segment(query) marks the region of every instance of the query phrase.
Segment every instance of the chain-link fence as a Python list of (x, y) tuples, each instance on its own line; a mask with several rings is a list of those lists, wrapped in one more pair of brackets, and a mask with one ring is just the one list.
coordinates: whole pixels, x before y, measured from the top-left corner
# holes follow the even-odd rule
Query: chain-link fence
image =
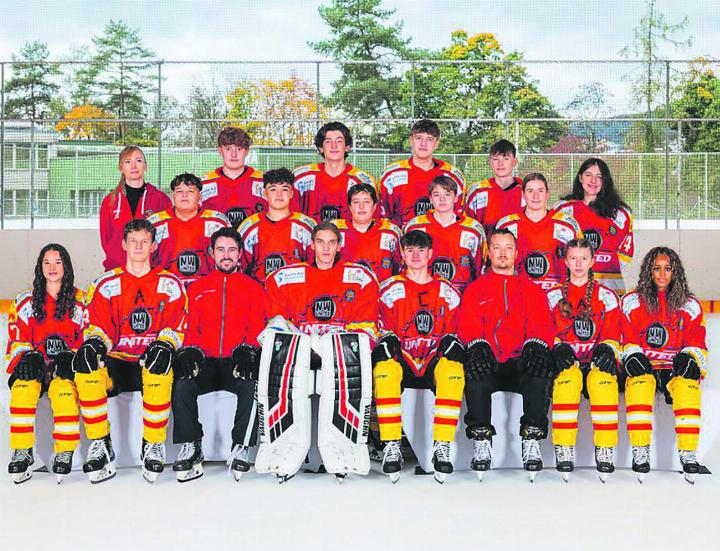
[[(86, 63), (0, 63), (0, 227), (79, 227), (95, 225), (101, 199), (118, 183), (117, 154), (124, 144), (139, 144), (148, 160), (148, 179), (166, 190), (174, 174), (186, 171), (202, 174), (220, 165), (214, 146), (219, 129), (229, 122), (245, 125), (255, 140), (248, 163), (258, 168), (290, 167), (319, 160), (311, 144), (318, 126), (329, 120), (342, 120), (351, 127), (356, 142), (350, 162), (379, 177), (385, 165), (408, 155), (408, 131), (415, 119), (427, 117), (438, 121), (442, 134), (438, 156), (457, 165), (471, 182), (488, 176), (487, 147), (502, 136), (517, 144), (519, 160), (518, 175), (537, 170), (547, 175), (555, 199), (567, 192), (581, 161), (594, 154), (607, 160), (619, 189), (639, 220), (655, 221), (661, 227), (674, 227), (678, 222), (720, 220), (720, 119), (698, 116), (712, 91), (720, 61), (462, 61), (344, 62), (179, 62), (157, 61), (127, 62), (99, 67)], [(46, 88), (24, 89), (21, 83), (36, 77), (40, 67)]]

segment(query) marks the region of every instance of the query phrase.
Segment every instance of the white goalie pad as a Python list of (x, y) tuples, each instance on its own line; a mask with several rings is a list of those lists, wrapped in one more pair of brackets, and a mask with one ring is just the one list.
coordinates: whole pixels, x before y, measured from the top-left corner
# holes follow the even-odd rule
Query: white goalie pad
[(272, 473), (282, 477), (291, 477), (300, 469), (307, 455), (311, 441), (311, 407), (310, 396), (313, 385), (310, 369), (310, 337), (300, 333), (279, 332), (266, 329), (261, 357), (258, 382), (258, 431), (260, 442), (255, 464), (255, 468), (258, 473)]
[(356, 474), (367, 475), (370, 469), (370, 463), (367, 442), (372, 394), (372, 370), (369, 339), (367, 335), (358, 333), (334, 333), (323, 335), (320, 339), (322, 368), (318, 374), (317, 389), (320, 395), (318, 421), (318, 446), (324, 466), (329, 473), (340, 474)]

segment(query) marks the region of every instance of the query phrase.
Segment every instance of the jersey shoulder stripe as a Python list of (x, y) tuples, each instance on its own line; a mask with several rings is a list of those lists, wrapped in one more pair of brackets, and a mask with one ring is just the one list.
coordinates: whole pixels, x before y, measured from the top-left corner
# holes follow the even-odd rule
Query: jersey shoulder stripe
[(23, 304), (29, 300), (32, 300), (32, 293), (33, 293), (32, 289), (27, 289), (22, 292), (16, 297), (15, 301), (15, 305), (16, 311), (19, 311)]
[(641, 304), (639, 294), (635, 291), (631, 291), (623, 296), (620, 301), (621, 308), (623, 312), (626, 316), (630, 315), (632, 311), (640, 307)]
[(250, 174), (250, 178), (253, 179), (259, 179), (261, 180), (263, 178), (264, 172), (261, 170), (254, 168), (252, 168), (252, 173)]
[(397, 274), (399, 275), (394, 275), (384, 280), (381, 284), (381, 294), (388, 287), (394, 284), (400, 282), (404, 282), (408, 280), (403, 274)]
[(377, 183), (374, 177), (368, 173), (354, 166), (347, 174), (362, 183), (368, 184), (372, 186), (377, 190)]
[(339, 219), (332, 219), (331, 221), (338, 229), (343, 230), (347, 230), (349, 229), (349, 225), (345, 219), (341, 219), (337, 218)]
[(228, 218), (221, 212), (210, 209), (203, 209), (200, 213), (200, 217), (203, 218), (210, 219), (214, 218), (228, 225), (230, 225)]
[(408, 160), (404, 159), (391, 164), (386, 167), (383, 171), (381, 175), (381, 180), (385, 178), (389, 173), (399, 170), (408, 170), (411, 168)]
[(157, 225), (172, 218), (171, 214), (166, 210), (164, 211), (156, 212), (147, 217), (147, 221), (154, 225)]
[(468, 189), (468, 196), (474, 193), (484, 189), (489, 189), (492, 187), (489, 179), (482, 179), (484, 180), (477, 181), (471, 184)]
[(308, 226), (312, 230), (317, 224), (313, 218), (299, 212), (295, 212), (291, 214), (291, 220), (300, 222)]
[(260, 217), (260, 213), (255, 213), (244, 220), (238, 227), (237, 231), (240, 236), (244, 238), (244, 236), (251, 228), (259, 223), (261, 219)]
[(582, 231), (576, 219), (565, 212), (559, 210), (554, 212), (552, 216), (553, 220), (561, 222), (567, 225), (572, 228), (576, 235), (581, 235)]
[(398, 226), (394, 224), (388, 219), (384, 218), (380, 222), (379, 230), (389, 232), (391, 232), (396, 235), (399, 240), (402, 235), (402, 231)]
[(293, 174), (295, 178), (296, 178), (308, 172), (319, 172), (320, 170), (319, 164), (314, 163), (312, 164), (308, 164), (299, 166), (294, 169)]
[(497, 222), (495, 227), (498, 229), (513, 222), (516, 222), (520, 220), (520, 216), (516, 213), (507, 215), (502, 218)]
[(211, 180), (218, 179), (221, 175), (218, 171), (218, 169), (214, 169), (206, 174), (204, 179), (202, 183), (204, 184), (205, 183)]

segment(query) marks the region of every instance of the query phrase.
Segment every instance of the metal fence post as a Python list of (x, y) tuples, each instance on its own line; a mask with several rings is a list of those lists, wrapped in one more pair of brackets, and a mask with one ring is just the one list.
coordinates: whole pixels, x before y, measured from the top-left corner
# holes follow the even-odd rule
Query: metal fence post
[(708, 154), (706, 151), (704, 154), (704, 195), (705, 199), (704, 201), (705, 207), (704, 205), (705, 220), (709, 219), (708, 218), (709, 202), (708, 175)]
[(669, 133), (670, 129), (669, 124), (670, 83), (670, 62), (666, 60), (666, 87), (665, 110), (665, 146), (664, 150), (665, 158), (665, 176), (664, 180), (665, 188), (665, 221), (664, 225), (665, 229), (668, 229), (668, 217), (669, 207), (668, 203), (669, 199), (669, 167), (670, 163), (669, 154)]
[[(682, 169), (683, 161), (682, 152), (678, 144), (677, 161), (677, 173), (676, 196), (676, 220), (677, 224), (675, 228), (680, 229), (680, 220), (681, 214), (680, 203), (682, 180)], [(682, 130), (682, 121), (678, 121), (678, 142), (679, 142)]]
[(411, 119), (415, 120), (415, 62), (414, 59), (411, 63)]
[(162, 118), (162, 59), (158, 63), (158, 93), (157, 100), (156, 119), (158, 119), (156, 122), (158, 134), (157, 145), (157, 161), (158, 165), (157, 170), (157, 184), (158, 188), (161, 188), (162, 176), (162, 123), (158, 120)]
[(321, 119), (320, 87), (320, 62), (316, 62), (316, 122), (319, 128), (320, 117)]
[(642, 157), (641, 155), (638, 157), (639, 161), (639, 168), (638, 179), (639, 183), (638, 204), (638, 219), (643, 219), (643, 168)]
[(0, 229), (4, 229), (5, 200), (4, 185), (5, 163), (5, 138), (4, 134), (5, 126), (5, 62), (0, 63)]
[(191, 122), (191, 163), (192, 173), (195, 174), (196, 170), (196, 134), (197, 124), (194, 118)]
[(80, 206), (79, 183), (79, 149), (77, 145), (75, 145), (75, 193), (73, 209), (76, 218), (79, 218), (80, 214)]
[(29, 155), (30, 177), (29, 207), (30, 213), (30, 229), (34, 229), (35, 209), (35, 164), (34, 160), (35, 146), (35, 122), (34, 118), (31, 122), (30, 145)]
[(510, 63), (506, 60), (504, 63), (504, 78), (505, 82), (504, 91), (504, 114), (505, 134), (505, 138), (509, 140), (509, 128), (508, 121), (510, 113), (510, 92), (509, 79)]

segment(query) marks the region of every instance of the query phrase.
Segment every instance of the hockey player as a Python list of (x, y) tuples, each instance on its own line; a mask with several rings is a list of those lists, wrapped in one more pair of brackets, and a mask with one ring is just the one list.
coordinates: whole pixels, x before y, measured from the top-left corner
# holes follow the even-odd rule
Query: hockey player
[(292, 172), (285, 168), (268, 170), (263, 176), (264, 192), (268, 202), (268, 212), (257, 213), (245, 219), (238, 229), (243, 245), (243, 254), (241, 262), (245, 272), (260, 282), (264, 282), (271, 273), (281, 267), (310, 260), (310, 236), (315, 223), (312, 219), (298, 212), (290, 212), (291, 200), (294, 194)]
[(531, 482), (543, 466), (539, 443), (547, 436), (547, 419), (554, 366), (550, 350), (555, 334), (549, 305), (542, 289), (525, 276), (515, 273), (517, 250), (515, 238), (509, 230), (498, 229), (491, 235), (489, 247), (490, 266), (487, 272), (466, 288), (457, 317), (458, 336), (466, 346), (467, 358), (465, 363), (466, 433), (473, 442), (474, 451), (471, 466), (481, 481), (484, 472), (490, 469), (492, 461), (492, 437), (496, 432), (491, 422), (492, 394), (498, 391), (508, 391), (521, 394), (523, 398), (523, 415), (520, 420), (520, 434), (522, 438), (522, 461), (525, 470), (529, 471)]
[(210, 236), (218, 229), (231, 226), (228, 220), (222, 213), (213, 210), (201, 208), (200, 203), (202, 184), (198, 177), (188, 172), (176, 176), (171, 183), (174, 207), (147, 217), (148, 221), (155, 227), (157, 247), (153, 256), (152, 265), (161, 267), (177, 276), (186, 287), (198, 278), (210, 272), (212, 263), (208, 255)]
[(294, 172), (295, 197), (293, 207), (319, 222), (349, 217), (347, 202), (347, 193), (352, 186), (361, 183), (368, 184), (377, 190), (377, 183), (371, 175), (351, 165), (346, 160), (353, 144), (353, 138), (348, 128), (340, 122), (330, 122), (322, 126), (315, 136), (314, 144), (324, 162), (297, 167)]
[(491, 145), (489, 152), (489, 162), (493, 177), (474, 183), (468, 188), (465, 205), (465, 213), (482, 224), (487, 234), (491, 233), (499, 220), (506, 216), (520, 211), (525, 205), (523, 194), (521, 188), (521, 180), (512, 175), (518, 163), (515, 146), (509, 140), (501, 139)]
[(570, 240), (581, 238), (583, 234), (576, 221), (570, 216), (560, 211), (556, 212), (548, 210), (549, 190), (546, 178), (541, 173), (529, 173), (522, 181), (523, 198), (526, 205), (525, 210), (503, 217), (497, 224), (497, 228), (509, 229), (517, 239), (518, 252), (517, 271), (523, 273), (547, 290), (554, 284), (563, 280), (566, 270), (564, 259), (566, 245)]
[(368, 184), (358, 184), (351, 187), (348, 193), (348, 202), (351, 218), (346, 220), (340, 219), (334, 221), (341, 234), (341, 247), (340, 251), (342, 260), (359, 263), (368, 267), (373, 271), (380, 283), (398, 272), (400, 263), (399, 242), (401, 235), (400, 229), (387, 219), (376, 220), (376, 214), (378, 198), (375, 188)]
[(401, 395), (403, 388), (430, 388), (435, 394), (435, 413), (433, 431), (433, 463), (436, 481), (443, 483), (447, 475), (454, 471), (450, 458), (450, 445), (454, 438), (463, 397), (465, 349), (455, 335), (455, 312), (460, 303), (460, 295), (448, 281), (430, 272), (429, 266), (433, 253), (433, 240), (427, 233), (415, 230), (406, 233), (401, 239), (401, 253), (406, 269), (404, 273), (386, 280), (382, 286), (380, 300), (380, 322), (383, 335), (372, 354), (380, 439), (384, 443), (383, 472), (389, 475), (394, 484), (399, 479), (402, 464), (401, 443), (402, 426), (401, 413)]
[(594, 436), (596, 468), (603, 483), (614, 470), (614, 449), (617, 445), (618, 397), (617, 363), (620, 358), (620, 321), (621, 315), (618, 296), (609, 288), (594, 279), (592, 244), (584, 239), (569, 241), (566, 253), (567, 278), (562, 284), (557, 284), (548, 291), (548, 298), (553, 309), (557, 334), (553, 353), (559, 373), (555, 379), (553, 391), (552, 422), (557, 468), (567, 482), (574, 467), (578, 411), (581, 394), (584, 386), (589, 397)]
[(61, 244), (48, 244), (41, 250), (36, 263), (33, 289), (20, 294), (11, 308), (8, 321), (7, 370), (10, 376), (8, 382), (10, 389), (10, 446), (13, 452), (8, 469), (15, 483), (22, 483), (32, 476), (35, 413), (41, 394), (47, 390), (51, 403), (54, 419), (54, 456), (51, 469), (58, 476), (58, 483), (71, 471), (73, 454), (80, 440), (78, 400), (71, 367), (73, 353), (81, 342), (84, 307), (84, 293), (74, 287), (74, 272), (69, 254)]
[(232, 451), (228, 462), (236, 481), (249, 469), (249, 448), (255, 445), (257, 429), (255, 414), (257, 409), (255, 391), (261, 351), (256, 336), (265, 328), (264, 288), (258, 283), (238, 270), (241, 248), (240, 238), (233, 228), (222, 228), (212, 235), (211, 248), (215, 269), (192, 284), (188, 289), (188, 315), (184, 346), (175, 352), (173, 360), (174, 379), (172, 401), (174, 422), (173, 437), (175, 444), (183, 444), (173, 468), (180, 483), (202, 476), (202, 426), (198, 419), (197, 396), (220, 390), (231, 392), (238, 397), (232, 436)]
[(602, 283), (620, 295), (624, 294), (625, 286), (621, 270), (631, 261), (634, 254), (634, 242), (632, 214), (627, 204), (623, 202), (615, 187), (610, 171), (606, 163), (598, 158), (590, 158), (582, 163), (574, 180), (572, 192), (556, 204), (554, 208), (575, 218), (582, 230), (584, 237), (592, 244), (594, 252), (594, 265), (593, 270), (598, 281)]
[(465, 178), (459, 169), (447, 162), (434, 158), (433, 154), (439, 145), (440, 137), (440, 129), (434, 121), (422, 118), (413, 125), (409, 140), (411, 151), (411, 158), (393, 163), (384, 169), (380, 182), (381, 216), (388, 218), (401, 229), (413, 218), (427, 213), (431, 207), (428, 192), (429, 183), (438, 176), (448, 176), (456, 185), (456, 195), (458, 199), (455, 212), (459, 215), (462, 211), (465, 189)]
[(481, 225), (471, 217), (456, 214), (455, 208), (461, 197), (457, 196), (455, 183), (450, 177), (442, 175), (433, 179), (429, 186), (429, 194), (432, 208), (428, 213), (412, 219), (404, 228), (404, 232), (419, 230), (427, 232), (433, 239), (433, 253), (435, 257), (432, 262), (433, 273), (447, 279), (462, 293), (463, 289), (480, 274), (487, 256), (487, 247), (485, 234)]
[(637, 288), (622, 298), (621, 305), (623, 313), (622, 329), (624, 368), (628, 376), (625, 388), (627, 423), (633, 455), (632, 467), (641, 481), (643, 474), (649, 472), (654, 398), (656, 387), (664, 393), (666, 402), (673, 407), (680, 461), (687, 480), (693, 484), (700, 467), (696, 455), (700, 427), (701, 389), (700, 382), (707, 366), (706, 330), (701, 305), (690, 292), (682, 263), (676, 252), (668, 247), (655, 247), (648, 252), (643, 261)]
[(126, 224), (133, 219), (142, 219), (156, 212), (162, 211), (171, 207), (172, 203), (166, 194), (144, 180), (147, 167), (145, 157), (141, 149), (135, 146), (126, 146), (120, 151), (118, 168), (121, 173), (120, 181), (115, 189), (103, 199), (100, 210), (99, 221), (101, 242), (105, 257), (103, 265), (106, 270), (110, 270), (122, 266), (125, 260), (125, 255), (122, 247), (123, 231)]
[(187, 301), (185, 291), (179, 279), (161, 268), (151, 268), (150, 259), (155, 247), (155, 227), (146, 220), (133, 220), (126, 225), (123, 243), (127, 255), (126, 266), (103, 274), (91, 284), (87, 296), (87, 324), (83, 333), (84, 341), (73, 358), (72, 367), (79, 396), (81, 413), (87, 436), (91, 441), (83, 469), (94, 484), (115, 476), (114, 456), (110, 436), (107, 399), (123, 392), (141, 391), (143, 395), (143, 441), (142, 446), (143, 476), (151, 483), (164, 468), (166, 427), (168, 422), (173, 375), (170, 369), (173, 353), (182, 345)]
[(249, 135), (242, 128), (235, 126), (227, 126), (219, 133), (217, 150), (222, 159), (222, 166), (207, 174), (206, 178), (202, 183), (202, 207), (224, 213), (235, 229), (248, 215), (265, 210), (267, 203), (263, 194), (262, 179), (262, 172), (245, 164), (252, 141)]

